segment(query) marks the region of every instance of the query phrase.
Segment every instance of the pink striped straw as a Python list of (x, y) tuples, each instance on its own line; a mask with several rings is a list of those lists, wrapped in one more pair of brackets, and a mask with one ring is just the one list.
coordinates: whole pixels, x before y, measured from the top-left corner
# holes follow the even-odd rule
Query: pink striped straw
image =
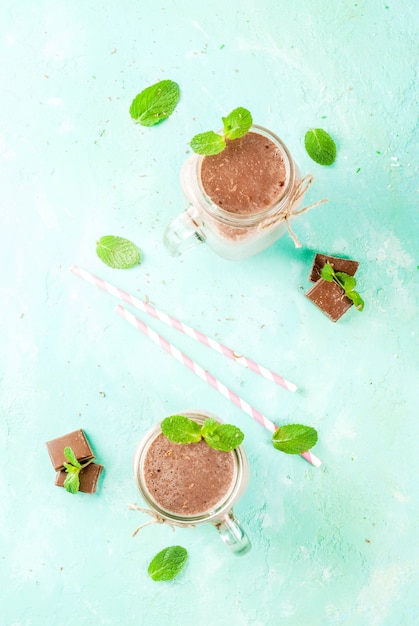
[[(271, 432), (274, 433), (278, 428), (274, 423), (227, 387), (209, 372), (200, 366), (148, 326), (141, 320), (136, 317), (121, 305), (116, 306), (116, 312), (127, 321), (136, 328), (180, 362), (242, 410)], [(301, 453), (301, 456), (314, 466), (319, 467), (322, 461), (309, 451)]]
[(159, 320), (231, 359), (243, 366), (248, 368), (256, 373), (292, 392), (297, 391), (297, 385), (276, 373), (271, 371), (247, 357), (238, 354), (221, 343), (196, 330), (184, 323), (159, 310), (153, 306), (137, 298), (77, 266), (73, 265), (70, 269), (71, 272), (90, 283), (117, 297), (127, 303)]

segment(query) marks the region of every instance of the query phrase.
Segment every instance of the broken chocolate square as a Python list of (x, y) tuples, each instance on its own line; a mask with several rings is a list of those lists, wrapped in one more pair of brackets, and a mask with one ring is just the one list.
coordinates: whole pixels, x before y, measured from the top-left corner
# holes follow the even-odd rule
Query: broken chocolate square
[(55, 470), (60, 470), (64, 468), (64, 463), (68, 461), (64, 456), (64, 451), (65, 447), (70, 447), (73, 451), (78, 461), (82, 464), (94, 458), (94, 454), (83, 430), (80, 429), (50, 441), (46, 442), (47, 449), (53, 466)]
[(310, 282), (317, 282), (321, 277), (321, 270), (328, 261), (335, 272), (343, 272), (349, 275), (354, 276), (359, 266), (359, 262), (348, 259), (330, 256), (319, 253), (317, 253), (314, 259), (309, 278)]
[[(100, 475), (103, 469), (103, 466), (92, 462), (80, 470), (79, 477), (80, 484), (79, 487), (79, 491), (82, 492), (91, 494), (95, 493)], [(61, 470), (56, 474), (55, 485), (62, 487), (64, 486), (64, 482), (68, 474), (65, 470)]]
[(345, 294), (343, 289), (335, 282), (330, 282), (320, 279), (314, 285), (310, 290), (305, 293), (306, 297), (308, 298), (324, 312), (334, 323), (351, 307), (353, 303)]

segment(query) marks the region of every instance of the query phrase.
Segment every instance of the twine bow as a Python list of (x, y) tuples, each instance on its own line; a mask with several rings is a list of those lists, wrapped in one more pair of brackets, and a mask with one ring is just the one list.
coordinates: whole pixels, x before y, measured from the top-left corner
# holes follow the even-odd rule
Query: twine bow
[(174, 532), (176, 526), (179, 527), (194, 527), (194, 524), (187, 524), (187, 525), (173, 521), (169, 521), (169, 520), (163, 517), (156, 512), (149, 509), (142, 508), (134, 504), (128, 504), (128, 507), (132, 510), (137, 510), (141, 512), (151, 516), (153, 519), (149, 521), (142, 524), (135, 529), (132, 534), (133, 537), (143, 528), (151, 524), (166, 524), (171, 527)]
[(301, 244), (292, 229), (289, 222), (290, 218), (297, 216), (323, 203), (328, 201), (328, 199), (323, 199), (301, 209), (297, 210), (293, 209), (298, 200), (303, 197), (308, 190), (312, 183), (314, 178), (312, 174), (308, 174), (301, 180), (299, 185), (296, 186), (290, 198), (286, 210), (270, 220), (267, 220), (263, 223), (262, 228), (266, 228), (278, 221), (285, 220), (290, 235), (294, 242), (296, 248), (300, 248)]

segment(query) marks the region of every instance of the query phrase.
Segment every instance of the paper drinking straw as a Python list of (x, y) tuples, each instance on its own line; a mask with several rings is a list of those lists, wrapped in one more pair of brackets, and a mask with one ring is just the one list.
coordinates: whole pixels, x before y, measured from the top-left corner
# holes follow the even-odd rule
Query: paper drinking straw
[(70, 271), (81, 278), (102, 289), (108, 293), (117, 297), (127, 303), (196, 340), (251, 370), (292, 392), (297, 391), (297, 385), (276, 373), (271, 371), (247, 357), (238, 354), (233, 350), (219, 342), (194, 329), (186, 324), (159, 310), (153, 306), (137, 298), (77, 266), (73, 265), (70, 269)]
[[(278, 428), (274, 423), (230, 389), (226, 386), (209, 372), (205, 370), (164, 338), (127, 310), (121, 304), (116, 307), (117, 313), (151, 340), (162, 348), (180, 362), (242, 410), (271, 432), (274, 433)], [(317, 468), (321, 465), (321, 461), (309, 451), (301, 453), (301, 456)]]

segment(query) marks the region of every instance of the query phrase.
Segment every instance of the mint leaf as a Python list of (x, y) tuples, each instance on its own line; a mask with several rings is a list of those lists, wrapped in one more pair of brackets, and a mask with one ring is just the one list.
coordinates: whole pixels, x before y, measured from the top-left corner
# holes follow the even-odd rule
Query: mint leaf
[(349, 290), (351, 291), (345, 291), (346, 296), (350, 299), (351, 299), (355, 306), (359, 311), (362, 311), (364, 307), (364, 302), (362, 298), (358, 292), (354, 290)]
[(64, 457), (70, 462), (63, 464), (66, 472), (68, 474), (65, 479), (63, 485), (67, 491), (73, 494), (77, 493), (79, 490), (80, 481), (79, 480), (79, 474), (82, 466), (77, 459), (71, 447), (64, 447)]
[(311, 129), (306, 132), (304, 141), (306, 150), (311, 159), (322, 165), (332, 165), (336, 158), (336, 146), (334, 141), (330, 135), (324, 130), (319, 128)]
[(226, 143), (223, 137), (213, 131), (209, 131), (207, 132), (198, 134), (193, 137), (190, 143), (191, 148), (195, 153), (208, 156), (215, 155), (219, 153), (225, 149)]
[(211, 435), (216, 429), (218, 425), (218, 422), (213, 418), (207, 418), (204, 422), (201, 428), (201, 433), (202, 437), (206, 438), (206, 437)]
[[(76, 468), (81, 468), (81, 465), (77, 459), (71, 447), (65, 447), (64, 450), (64, 456), (69, 462), (71, 464)], [(68, 466), (68, 464), (64, 464), (64, 466)]]
[(176, 443), (187, 444), (200, 441), (203, 437), (208, 445), (215, 449), (225, 451), (230, 451), (239, 446), (242, 442), (244, 438), (244, 434), (236, 426), (225, 424), (219, 424), (214, 418), (207, 418), (204, 422), (202, 426), (193, 420), (185, 416), (178, 415), (174, 415), (164, 419), (160, 425), (162, 433), (170, 440)]
[(276, 430), (272, 437), (273, 446), (277, 449), (288, 454), (299, 454), (308, 450), (316, 444), (318, 436), (317, 432), (314, 428), (298, 424), (290, 424), (282, 426)]
[(249, 130), (253, 121), (250, 113), (246, 108), (239, 107), (232, 111), (227, 117), (223, 117), (222, 119), (224, 127), (224, 134), (226, 139), (232, 140), (244, 136)]
[[(67, 476), (64, 481), (63, 485), (67, 492), (74, 494), (78, 493), (80, 484), (79, 477), (79, 469), (73, 468)], [(70, 470), (66, 468), (66, 472)]]
[(321, 270), (321, 278), (329, 282), (335, 281), (344, 291), (346, 296), (351, 300), (359, 311), (362, 311), (364, 307), (364, 301), (358, 292), (353, 289), (357, 283), (355, 277), (343, 272), (334, 272), (332, 265), (327, 262)]
[(164, 581), (171, 580), (176, 577), (185, 566), (188, 556), (186, 549), (180, 546), (170, 546), (161, 551), (153, 558), (148, 567), (148, 573), (153, 580), (158, 581)]
[(215, 428), (211, 428), (211, 430), (202, 433), (207, 444), (214, 449), (228, 452), (238, 447), (242, 442), (244, 438), (244, 435), (240, 429), (233, 425), (225, 424), (217, 424)]
[(124, 238), (116, 236), (102, 236), (97, 243), (96, 253), (103, 262), (112, 268), (119, 269), (127, 269), (139, 264), (141, 261), (141, 255), (140, 251), (136, 245), (130, 241)]
[(343, 272), (336, 272), (335, 275), (339, 282), (342, 286), (344, 288), (345, 292), (353, 290), (356, 285), (356, 281), (355, 277)]
[(212, 131), (198, 134), (193, 137), (190, 143), (192, 149), (195, 153), (208, 156), (216, 155), (224, 150), (226, 146), (226, 141), (242, 137), (247, 133), (251, 126), (253, 121), (250, 112), (242, 106), (234, 110), (226, 117), (222, 117), (224, 137)]
[(160, 426), (163, 433), (170, 441), (177, 443), (186, 444), (201, 441), (201, 426), (191, 419), (180, 415), (174, 415), (164, 419)]
[(327, 281), (328, 282), (332, 282), (334, 278), (334, 271), (332, 266), (330, 263), (326, 262), (326, 263), (321, 270), (321, 278)]
[(173, 112), (180, 98), (180, 89), (176, 82), (169, 80), (164, 80), (146, 88), (135, 97), (130, 107), (130, 114), (134, 121), (144, 126), (152, 126), (169, 117)]

